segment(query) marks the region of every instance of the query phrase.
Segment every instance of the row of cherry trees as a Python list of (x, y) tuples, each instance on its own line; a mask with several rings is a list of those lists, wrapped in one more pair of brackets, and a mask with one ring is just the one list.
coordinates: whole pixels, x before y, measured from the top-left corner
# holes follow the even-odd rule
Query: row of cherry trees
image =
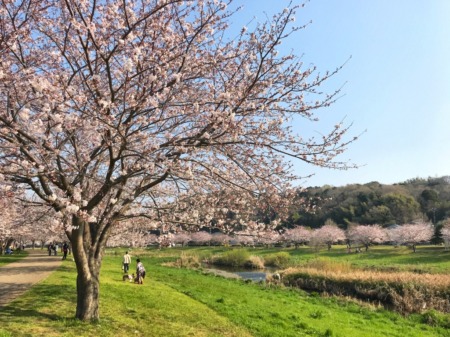
[(368, 251), (370, 244), (391, 243), (398, 245), (410, 245), (415, 252), (417, 244), (423, 242), (429, 242), (433, 236), (434, 232), (434, 226), (427, 223), (416, 223), (414, 224), (407, 224), (386, 229), (378, 225), (357, 225), (351, 226), (345, 231), (332, 224), (327, 224), (320, 228), (313, 230), (300, 226), (287, 230), (284, 234), (284, 238), (296, 245), (309, 243), (313, 247), (327, 246), (329, 250), (333, 244), (339, 242), (346, 242), (350, 250), (352, 246), (358, 247), (363, 246)]
[[(166, 226), (165, 231), (161, 231), (161, 227), (156, 223), (152, 223), (147, 219), (135, 219), (128, 221), (124, 221), (123, 225), (112, 233), (108, 241), (108, 246), (144, 247), (150, 245), (158, 245), (162, 248), (176, 244), (185, 245), (189, 243), (223, 245), (233, 243), (245, 246), (260, 245), (270, 245), (282, 243), (292, 244), (296, 246), (307, 244), (315, 248), (326, 247), (330, 249), (334, 243), (345, 243), (350, 247), (363, 247), (367, 250), (371, 244), (390, 243), (401, 245), (408, 244), (415, 250), (418, 243), (427, 242), (432, 238), (434, 231), (434, 226), (427, 223), (407, 224), (386, 229), (378, 225), (361, 225), (355, 224), (344, 231), (331, 221), (326, 222), (324, 226), (313, 230), (304, 226), (300, 226), (282, 231), (275, 231), (272, 226), (267, 226), (261, 223), (245, 222), (241, 220), (242, 226), (247, 230), (226, 234), (222, 232), (212, 234), (206, 231), (173, 230), (173, 226)], [(0, 231), (0, 246), (6, 246), (13, 241), (18, 245), (50, 242), (64, 240), (64, 235), (59, 229), (58, 222), (52, 210), (35, 202), (34, 206), (32, 201), (20, 202), (10, 189), (3, 187), (2, 194), (0, 200), (2, 208), (9, 211), (1, 212)], [(450, 246), (450, 221), (444, 223), (441, 231), (446, 247)], [(164, 234), (159, 235), (151, 234), (151, 229), (158, 230)], [(33, 226), (28, 225), (33, 222)]]
[[(331, 221), (326, 222), (324, 226), (313, 230), (304, 226), (300, 226), (282, 231), (275, 231), (272, 226), (267, 226), (261, 223), (245, 222), (241, 220), (242, 226), (247, 230), (226, 234), (222, 232), (213, 234), (206, 231), (173, 230), (174, 226), (166, 226), (165, 231), (161, 231), (161, 226), (144, 218), (125, 221), (122, 226), (112, 233), (108, 241), (108, 246), (144, 247), (150, 245), (158, 245), (162, 248), (176, 244), (185, 245), (189, 243), (225, 245), (231, 242), (245, 246), (260, 245), (271, 245), (281, 243), (288, 243), (296, 246), (308, 244), (314, 248), (326, 247), (331, 250), (332, 245), (339, 242), (348, 244), (349, 248), (354, 247), (363, 247), (367, 250), (371, 244), (390, 243), (401, 245), (408, 244), (415, 250), (418, 243), (430, 241), (434, 233), (434, 226), (427, 223), (417, 223), (391, 227), (387, 229), (377, 225), (352, 225), (345, 231), (341, 229)], [(64, 235), (60, 230), (53, 211), (33, 200), (20, 201), (15, 192), (3, 185), (0, 200), (1, 206), (4, 211), (0, 214), (0, 246), (4, 247), (13, 242), (17, 245), (38, 243), (42, 245), (48, 242), (64, 240)], [(450, 220), (443, 224), (441, 234), (448, 248), (450, 245)], [(151, 234), (151, 229), (159, 229), (163, 234), (159, 235)]]
[[(334, 224), (328, 222), (320, 228), (312, 230), (306, 227), (300, 226), (280, 232), (272, 230), (250, 231), (236, 232), (230, 235), (219, 232), (212, 234), (206, 231), (198, 231), (191, 233), (184, 231), (164, 234), (159, 236), (143, 231), (136, 231), (135, 227), (114, 237), (109, 243), (112, 246), (144, 246), (158, 244), (161, 248), (177, 244), (183, 246), (188, 244), (201, 245), (224, 245), (233, 244), (245, 246), (282, 244), (290, 244), (298, 246), (307, 244), (316, 249), (324, 247), (331, 249), (332, 245), (338, 243), (346, 243), (349, 249), (364, 247), (367, 251), (372, 244), (390, 243), (398, 245), (409, 245), (415, 253), (417, 243), (429, 242), (434, 232), (434, 226), (427, 223), (421, 223), (407, 224), (386, 229), (378, 225), (355, 225), (344, 231)], [(446, 242), (450, 242), (450, 226), (446, 226), (442, 232)]]

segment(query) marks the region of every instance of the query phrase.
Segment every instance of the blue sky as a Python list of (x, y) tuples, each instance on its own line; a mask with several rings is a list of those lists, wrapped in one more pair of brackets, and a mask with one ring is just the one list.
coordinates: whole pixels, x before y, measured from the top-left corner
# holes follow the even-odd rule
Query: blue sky
[[(328, 84), (331, 89), (345, 85), (343, 89), (344, 96), (333, 106), (317, 113), (322, 122), (308, 126), (308, 132), (322, 132), (327, 127), (345, 118), (345, 123), (352, 123), (352, 136), (367, 130), (339, 159), (359, 164), (361, 168), (344, 171), (322, 169), (295, 162), (296, 172), (303, 175), (315, 172), (315, 176), (300, 184), (308, 186), (320, 186), (326, 184), (337, 186), (375, 181), (387, 184), (399, 182), (418, 177), (424, 178), (450, 175), (450, 61), (450, 1), (446, 0), (339, 0), (312, 0), (297, 12), (296, 24), (312, 23), (284, 44), (287, 51), (293, 50), (298, 55), (302, 55), (305, 63), (314, 63), (321, 71), (332, 70), (351, 58), (341, 72)], [(236, 0), (234, 5), (243, 4), (244, 8), (233, 20), (234, 25), (242, 26), (255, 16), (257, 21), (264, 21), (266, 12), (270, 14), (283, 9), (290, 3), (284, 0)], [(302, 4), (302, 1), (294, 0), (292, 4)], [(298, 124), (299, 134), (303, 125)]]

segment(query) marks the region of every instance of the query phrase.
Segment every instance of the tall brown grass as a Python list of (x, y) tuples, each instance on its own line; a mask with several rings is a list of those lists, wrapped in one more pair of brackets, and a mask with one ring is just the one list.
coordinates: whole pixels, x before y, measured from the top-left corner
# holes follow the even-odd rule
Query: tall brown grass
[(313, 260), (300, 267), (290, 268), (282, 271), (284, 285), (297, 287), (309, 291), (315, 291), (333, 295), (348, 296), (381, 304), (400, 313), (405, 314), (433, 309), (448, 313), (450, 312), (450, 275), (444, 274), (421, 274), (405, 271), (391, 272), (372, 270), (353, 269), (350, 264), (339, 262), (323, 260)]
[(314, 276), (326, 276), (327, 278), (339, 280), (368, 281), (393, 283), (418, 284), (438, 289), (449, 290), (450, 288), (450, 274), (428, 274), (424, 273), (420, 274), (405, 271), (391, 272), (372, 270), (364, 270), (352, 268), (350, 265), (333, 263), (328, 263), (324, 261), (320, 262), (314, 262), (302, 267), (289, 268), (283, 271), (284, 275), (304, 273)]

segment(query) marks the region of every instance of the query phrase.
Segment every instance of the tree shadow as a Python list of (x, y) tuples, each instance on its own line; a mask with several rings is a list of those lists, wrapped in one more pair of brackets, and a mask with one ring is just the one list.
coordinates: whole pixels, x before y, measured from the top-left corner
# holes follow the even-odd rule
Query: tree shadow
[(23, 309), (16, 306), (10, 306), (1, 308), (0, 309), (1, 316), (0, 321), (1, 322), (9, 321), (11, 317), (17, 318), (24, 317), (28, 318), (33, 317), (42, 319), (53, 320), (59, 320), (67, 318), (66, 316), (56, 315), (58, 314), (45, 313), (36, 309), (31, 308)]
[[(37, 284), (27, 293), (7, 305), (0, 308), (0, 326), (13, 319), (28, 318), (34, 317), (34, 318), (50, 320), (59, 320), (68, 318), (67, 314), (55, 312), (48, 312), (49, 303), (48, 300), (54, 300), (63, 301), (69, 303), (76, 303), (76, 295), (74, 290), (74, 286), (66, 285), (55, 285)], [(39, 301), (46, 298), (47, 302)]]

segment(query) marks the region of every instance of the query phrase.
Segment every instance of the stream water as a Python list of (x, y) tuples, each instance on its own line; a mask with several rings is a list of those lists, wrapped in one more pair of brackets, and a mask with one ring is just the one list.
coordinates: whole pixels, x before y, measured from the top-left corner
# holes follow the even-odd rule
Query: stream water
[(277, 269), (273, 268), (266, 268), (261, 270), (249, 269), (236, 268), (217, 266), (210, 266), (207, 268), (213, 268), (212, 270), (222, 271), (224, 272), (233, 274), (245, 280), (250, 280), (256, 282), (265, 281), (266, 277), (267, 274), (271, 274), (272, 273)]

